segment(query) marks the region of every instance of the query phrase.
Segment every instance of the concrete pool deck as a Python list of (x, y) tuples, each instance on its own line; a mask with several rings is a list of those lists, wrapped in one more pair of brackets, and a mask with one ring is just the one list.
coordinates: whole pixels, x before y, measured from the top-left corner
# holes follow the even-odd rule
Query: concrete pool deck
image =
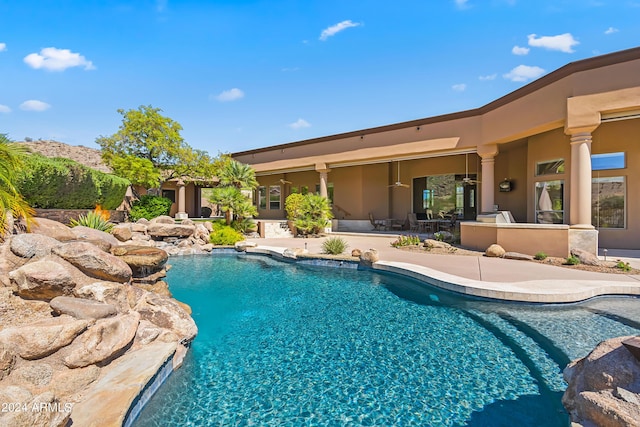
[[(404, 251), (394, 248), (389, 244), (399, 236), (392, 234), (332, 233), (331, 236), (340, 236), (350, 244), (347, 253), (356, 248), (363, 250), (373, 248), (378, 251), (380, 261), (373, 265), (374, 269), (403, 274), (429, 283), (435, 286), (468, 295), (512, 301), (547, 303), (564, 303), (575, 302), (601, 295), (640, 295), (640, 275), (592, 272), (542, 264), (533, 262), (478, 256), (444, 255)], [(287, 248), (305, 248), (312, 254), (322, 252), (322, 244), (326, 238), (277, 238), (267, 239), (257, 238), (248, 240), (257, 244), (258, 248), (276, 254), (280, 253)], [(623, 260), (635, 268), (640, 269), (640, 251), (608, 249), (607, 260)]]

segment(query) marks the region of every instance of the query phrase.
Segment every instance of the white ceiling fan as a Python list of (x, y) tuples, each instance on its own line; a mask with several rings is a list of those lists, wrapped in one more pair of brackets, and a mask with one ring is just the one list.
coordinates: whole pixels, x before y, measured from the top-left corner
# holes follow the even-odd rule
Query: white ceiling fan
[(387, 187), (401, 187), (407, 188), (411, 187), (407, 184), (403, 184), (400, 180), (400, 161), (398, 161), (397, 174), (397, 181), (393, 184), (392, 184)]
[(282, 178), (279, 180), (283, 185), (288, 184), (292, 184), (292, 182), (284, 179)]
[(462, 180), (462, 181), (464, 185), (474, 185), (481, 182), (477, 180), (470, 178), (468, 172), (468, 153), (465, 153), (465, 176)]

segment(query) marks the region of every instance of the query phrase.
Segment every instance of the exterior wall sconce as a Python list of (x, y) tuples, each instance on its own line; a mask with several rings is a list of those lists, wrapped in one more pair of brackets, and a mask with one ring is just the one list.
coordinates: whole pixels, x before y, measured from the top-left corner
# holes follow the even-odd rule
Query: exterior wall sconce
[(510, 192), (512, 189), (512, 182), (509, 180), (505, 178), (502, 182), (499, 183), (499, 191), (502, 192)]
[(416, 129), (416, 131), (420, 131), (421, 127), (419, 126), (417, 126)]

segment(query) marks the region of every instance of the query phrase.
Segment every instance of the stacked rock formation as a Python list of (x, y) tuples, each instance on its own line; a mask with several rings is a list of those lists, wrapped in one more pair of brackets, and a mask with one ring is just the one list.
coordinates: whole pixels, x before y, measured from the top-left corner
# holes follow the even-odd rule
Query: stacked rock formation
[(211, 252), (213, 245), (208, 241), (212, 227), (210, 222), (201, 222), (195, 223), (189, 218), (178, 223), (170, 216), (160, 216), (151, 220), (141, 219), (134, 223), (125, 223), (117, 225), (111, 233), (121, 242), (133, 245), (154, 247), (162, 249), (170, 255), (185, 255)]
[[(0, 425), (25, 426), (40, 426), (89, 425), (87, 417), (96, 417), (95, 422), (120, 423), (141, 384), (135, 374), (150, 365), (155, 369), (174, 353), (184, 353), (185, 347), (196, 335), (197, 329), (187, 306), (171, 298), (163, 280), (168, 254), (158, 247), (123, 245), (113, 235), (83, 227), (70, 228), (54, 221), (38, 218), (38, 225), (29, 233), (10, 236), (0, 247), (0, 401), (8, 404), (0, 414)], [(118, 378), (126, 378), (127, 392), (112, 394), (107, 393)], [(113, 413), (102, 413), (100, 407)], [(87, 410), (86, 400), (92, 401)]]

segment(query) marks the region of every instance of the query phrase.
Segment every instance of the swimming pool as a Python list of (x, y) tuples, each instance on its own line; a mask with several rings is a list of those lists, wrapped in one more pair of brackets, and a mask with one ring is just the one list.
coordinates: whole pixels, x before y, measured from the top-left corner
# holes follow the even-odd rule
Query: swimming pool
[(555, 306), (492, 302), (455, 295), (397, 275), (347, 269), (311, 267), (284, 263), (260, 255), (228, 256), (216, 255), (172, 258), (168, 279), (174, 297), (191, 305), (199, 332), (182, 368), (175, 372), (147, 405), (134, 425), (138, 427), (157, 426), (259, 425), (288, 426), (323, 425), (374, 425), (567, 426), (568, 418), (559, 400), (565, 387), (560, 370), (572, 359), (586, 355), (601, 339), (640, 333), (640, 298), (601, 298), (579, 304)]

